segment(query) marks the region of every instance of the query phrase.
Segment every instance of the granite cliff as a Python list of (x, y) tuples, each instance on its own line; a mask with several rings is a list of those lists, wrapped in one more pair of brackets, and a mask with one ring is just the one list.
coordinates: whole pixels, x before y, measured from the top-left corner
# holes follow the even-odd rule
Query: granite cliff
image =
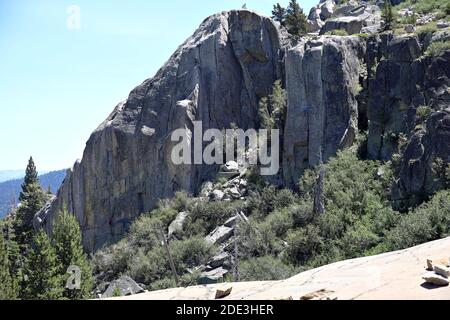
[[(92, 251), (121, 238), (137, 215), (152, 210), (159, 199), (171, 197), (180, 189), (195, 194), (200, 192), (203, 182), (213, 180), (219, 167), (206, 165), (174, 166), (170, 160), (171, 143), (170, 132), (183, 127), (188, 132), (193, 130), (193, 121), (202, 121), (204, 129), (212, 128), (225, 129), (235, 125), (242, 129), (259, 128), (258, 105), (261, 98), (269, 95), (274, 82), (280, 78), (289, 96), (282, 149), (282, 168), (279, 179), (285, 186), (294, 188), (304, 170), (319, 163), (321, 153), (325, 161), (339, 150), (353, 145), (359, 132), (368, 131), (367, 156), (373, 159), (390, 160), (400, 147), (400, 136), (405, 136), (407, 144), (394, 197), (400, 207), (416, 201), (417, 193), (431, 192), (430, 172), (433, 160), (439, 157), (446, 163), (450, 162), (449, 87), (450, 68), (448, 52), (438, 57), (422, 57), (432, 39), (421, 39), (415, 34), (402, 35), (382, 34), (340, 36), (311, 34), (295, 44), (277, 22), (247, 10), (218, 13), (206, 19), (189, 39), (183, 43), (156, 75), (133, 90), (126, 101), (120, 103), (106, 120), (95, 130), (87, 143), (82, 160), (74, 165), (51, 205), (36, 215), (35, 225), (51, 232), (53, 218), (64, 205), (75, 214), (81, 225), (85, 247)], [(418, 129), (417, 109), (425, 105), (430, 106), (431, 114), (425, 126)], [(441, 37), (448, 37), (447, 31), (442, 31)]]

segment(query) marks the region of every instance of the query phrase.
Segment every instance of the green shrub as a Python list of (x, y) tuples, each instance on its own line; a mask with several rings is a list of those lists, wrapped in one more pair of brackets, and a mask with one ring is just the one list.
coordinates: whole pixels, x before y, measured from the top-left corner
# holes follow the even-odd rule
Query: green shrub
[(287, 279), (293, 276), (298, 272), (293, 266), (283, 263), (281, 259), (271, 256), (265, 256), (243, 261), (240, 265), (240, 269), (239, 270), (241, 278), (241, 281), (269, 281), (282, 280)]
[(255, 216), (258, 218), (262, 218), (266, 216), (274, 210), (282, 208), (287, 207), (296, 202), (297, 198), (290, 189), (277, 190), (274, 186), (271, 186), (264, 188), (260, 191), (256, 191), (248, 197), (247, 204), (250, 210), (250, 214)]
[(202, 265), (207, 263), (210, 258), (214, 255), (215, 251), (213, 247), (204, 240), (204, 238), (196, 236), (182, 241), (173, 241), (169, 245), (178, 274), (184, 274), (188, 268), (191, 268)]
[(171, 199), (164, 199), (159, 201), (158, 208), (169, 208), (177, 212), (178, 213), (179, 212), (186, 211), (192, 202), (193, 201), (191, 197), (186, 192), (182, 191), (183, 192), (176, 192), (174, 197)]
[(320, 235), (320, 231), (318, 227), (313, 225), (308, 225), (307, 227), (293, 231), (289, 233), (287, 238), (288, 246), (286, 254), (287, 259), (292, 263), (297, 265), (301, 265), (305, 264), (315, 255), (319, 253), (324, 243), (324, 239)]
[(428, 202), (422, 205), (409, 214), (402, 217), (396, 227), (389, 232), (385, 241), (385, 246), (387, 250), (398, 250), (410, 247), (434, 240), (446, 237), (450, 235), (450, 191), (442, 191), (437, 194)]
[(325, 33), (325, 35), (338, 36), (348, 36), (348, 34), (346, 30), (342, 29), (334, 29), (336, 30), (332, 30)]
[(427, 35), (432, 34), (433, 34), (438, 30), (436, 22), (431, 22), (427, 24), (419, 27), (416, 29), (416, 33), (418, 36), (421, 39)]
[(192, 235), (199, 234), (206, 235), (213, 231), (216, 227), (221, 225), (237, 213), (241, 211), (246, 212), (247, 205), (242, 200), (234, 201), (218, 201), (210, 202), (198, 200), (190, 207), (189, 211), (191, 214), (188, 219), (188, 224), (186, 228), (187, 232), (187, 235)]
[[(161, 245), (153, 247), (150, 251), (146, 251), (140, 248), (130, 257), (126, 273), (137, 282), (151, 285), (161, 279), (174, 277), (173, 276), (169, 261), (165, 248)], [(206, 263), (214, 254), (215, 250), (200, 237), (194, 237), (186, 240), (178, 241), (174, 241), (169, 244), (169, 248), (178, 274), (180, 278), (188, 273), (187, 269), (195, 267)], [(193, 280), (187, 276), (184, 278), (187, 282), (188, 278)]]
[(275, 232), (269, 223), (257, 222), (251, 220), (250, 224), (243, 222), (239, 224), (239, 252), (242, 257), (246, 259), (253, 257), (259, 257), (271, 254), (277, 255), (283, 251), (284, 247), (282, 239), (276, 236)]
[(426, 55), (430, 56), (435, 57), (439, 56), (445, 52), (445, 51), (450, 50), (450, 41), (437, 41), (430, 44), (425, 53)]

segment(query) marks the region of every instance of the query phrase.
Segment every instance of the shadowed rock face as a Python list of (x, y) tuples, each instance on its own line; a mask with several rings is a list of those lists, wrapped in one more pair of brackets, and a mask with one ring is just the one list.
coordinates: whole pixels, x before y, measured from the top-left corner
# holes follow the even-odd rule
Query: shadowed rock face
[(173, 130), (181, 128), (192, 129), (194, 120), (202, 120), (204, 130), (210, 128), (230, 128), (231, 122), (244, 129), (258, 127), (258, 99), (268, 95), (274, 82), (278, 79), (283, 79), (282, 48), (284, 38), (277, 25), (270, 19), (245, 10), (217, 14), (205, 20), (194, 34), (174, 54), (155, 76), (133, 90), (126, 101), (119, 104), (110, 116), (100, 125), (87, 142), (82, 161), (75, 164), (73, 171), (69, 173), (51, 209), (43, 219), (47, 229), (51, 231), (51, 222), (57, 210), (64, 205), (76, 215), (81, 224), (85, 246), (91, 250), (96, 250), (105, 243), (119, 239), (129, 224), (138, 214), (151, 210), (160, 198), (170, 197), (178, 190), (197, 191), (203, 181), (212, 176), (217, 168), (199, 165), (186, 167), (173, 165), (170, 159), (171, 147), (170, 134)]
[(316, 41), (308, 41), (288, 50), (286, 56), (286, 87), (288, 94), (288, 110), (286, 119), (283, 159), (283, 171), (285, 184), (294, 188), (305, 169), (319, 164), (321, 153), (325, 161), (336, 154), (337, 150), (350, 147), (355, 140), (358, 129), (358, 102), (356, 98), (359, 86), (359, 75), (364, 68), (365, 42), (357, 37), (326, 37)]
[(406, 148), (400, 170), (400, 179), (395, 190), (394, 198), (399, 208), (407, 207), (417, 205), (433, 194), (441, 188), (443, 181), (435, 167), (437, 159), (443, 160), (444, 167), (450, 162), (450, 108), (433, 113), (428, 119), (424, 129), (420, 130), (413, 135)]

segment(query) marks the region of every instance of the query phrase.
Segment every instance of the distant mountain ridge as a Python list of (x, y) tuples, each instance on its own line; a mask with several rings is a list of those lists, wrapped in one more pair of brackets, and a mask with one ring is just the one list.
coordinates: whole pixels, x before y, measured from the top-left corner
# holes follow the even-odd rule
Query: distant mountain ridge
[(7, 181), (9, 181), (15, 179), (23, 178), (25, 173), (25, 170), (1, 170), (0, 173), (0, 183)]
[[(23, 182), (23, 178), (25, 171), (0, 171), (0, 215), (0, 219), (4, 217), (8, 212), (13, 202), (17, 202), (21, 190), (21, 186)], [(38, 177), (44, 189), (50, 188), (52, 193), (56, 193), (64, 179), (66, 174), (66, 169), (55, 171), (42, 174)], [(2, 181), (1, 179), (10, 176), (17, 177), (17, 175), (21, 178), (13, 178), (6, 181)]]

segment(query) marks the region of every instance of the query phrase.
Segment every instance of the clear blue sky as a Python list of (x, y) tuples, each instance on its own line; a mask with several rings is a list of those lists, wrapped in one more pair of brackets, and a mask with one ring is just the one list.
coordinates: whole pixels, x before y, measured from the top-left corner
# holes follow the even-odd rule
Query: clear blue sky
[[(81, 158), (85, 144), (91, 133), (108, 115), (118, 103), (126, 98), (131, 90), (146, 79), (152, 77), (174, 51), (199, 25), (207, 16), (225, 10), (240, 8), (245, 2), (250, 9), (269, 16), (274, 0), (168, 0), (160, 1), (148, 0), (110, 1), (100, 0), (74, 0), (70, 1), (44, 0), (0, 0), (0, 170), (23, 169), (29, 156), (33, 155), (39, 170), (51, 170), (71, 167), (76, 159)], [(71, 30), (67, 25), (69, 15), (66, 10), (71, 4), (80, 7), (80, 29)], [(307, 13), (319, 0), (298, 1)], [(280, 0), (281, 4), (286, 6), (289, 0)]]

